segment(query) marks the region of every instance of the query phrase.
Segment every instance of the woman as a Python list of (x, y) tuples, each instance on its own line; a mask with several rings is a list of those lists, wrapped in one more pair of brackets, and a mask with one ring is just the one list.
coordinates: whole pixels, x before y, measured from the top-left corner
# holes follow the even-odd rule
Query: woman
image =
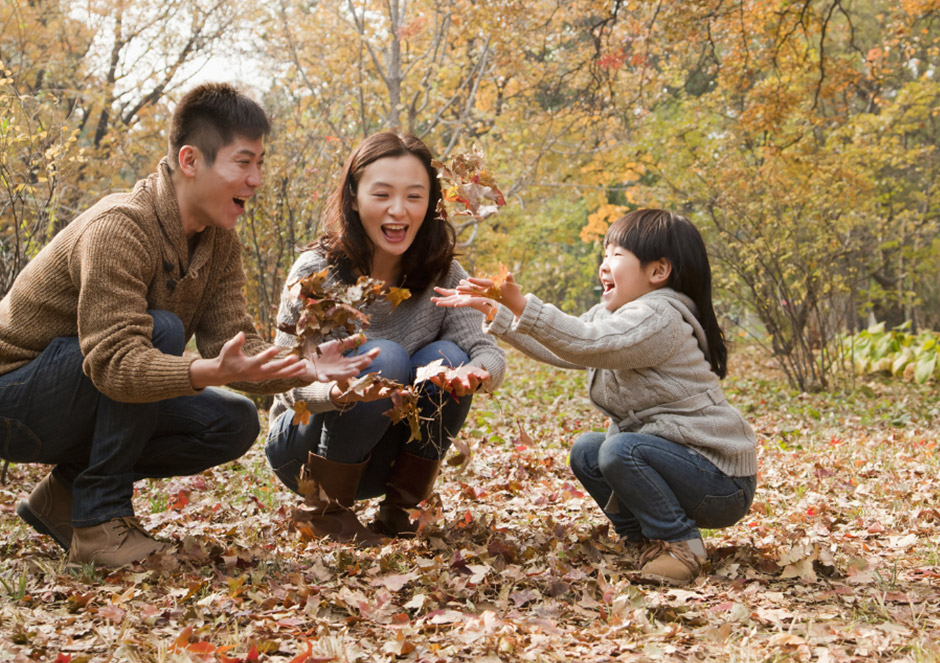
[[(456, 242), (454, 227), (437, 213), (442, 191), (429, 149), (415, 136), (381, 132), (365, 139), (348, 158), (339, 184), (328, 201), (324, 234), (296, 260), (286, 282), (278, 315), (279, 327), (291, 327), (299, 315), (299, 304), (288, 291), (295, 281), (329, 267), (331, 280), (352, 284), (362, 274), (411, 291), (412, 296), (395, 307), (382, 299), (371, 306), (367, 341), (358, 351), (382, 350), (368, 370), (406, 385), (414, 383), (417, 369), (438, 360), (457, 370), (459, 399), (442, 393), (427, 382), (422, 383), (419, 407), (422, 417), (421, 440), (411, 440), (408, 423), (393, 424), (383, 413), (392, 407), (387, 393), (374, 388), (362, 396), (347, 392), (344, 382), (311, 385), (279, 395), (272, 412), (266, 451), (271, 466), (286, 486), (300, 493), (298, 478), (303, 478), (306, 501), (300, 515), (319, 536), (371, 546), (386, 536), (412, 536), (417, 528), (407, 513), (430, 495), (443, 456), (467, 417), (473, 392), (484, 385), (493, 390), (501, 383), (505, 367), (504, 355), (492, 338), (481, 332), (482, 315), (472, 309), (441, 309), (429, 301), (434, 287), (453, 288), (468, 275), (454, 258)], [(355, 500), (385, 495), (371, 529), (363, 526), (351, 509)], [(314, 415), (307, 424), (294, 424), (290, 406), (302, 400)], [(279, 331), (277, 343), (290, 345), (295, 338)]]

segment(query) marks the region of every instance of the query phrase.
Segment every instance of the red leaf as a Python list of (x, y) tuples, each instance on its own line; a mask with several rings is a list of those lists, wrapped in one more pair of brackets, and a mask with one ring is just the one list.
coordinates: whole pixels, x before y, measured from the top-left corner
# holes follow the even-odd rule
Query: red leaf
[(177, 491), (174, 501), (167, 508), (172, 511), (177, 511), (181, 510), (190, 503), (187, 495), (187, 491), (183, 490)]

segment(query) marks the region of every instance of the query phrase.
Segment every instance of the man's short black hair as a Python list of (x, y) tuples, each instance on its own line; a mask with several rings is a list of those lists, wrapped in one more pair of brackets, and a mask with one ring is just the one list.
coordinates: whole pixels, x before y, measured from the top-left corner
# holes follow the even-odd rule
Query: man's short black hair
[(219, 150), (234, 141), (237, 136), (253, 140), (266, 136), (270, 131), (270, 124), (265, 112), (258, 103), (243, 94), (231, 85), (224, 83), (205, 83), (194, 88), (183, 96), (173, 114), (168, 138), (170, 167), (175, 169), (180, 149), (185, 145), (195, 146), (202, 152), (209, 165), (213, 163)]

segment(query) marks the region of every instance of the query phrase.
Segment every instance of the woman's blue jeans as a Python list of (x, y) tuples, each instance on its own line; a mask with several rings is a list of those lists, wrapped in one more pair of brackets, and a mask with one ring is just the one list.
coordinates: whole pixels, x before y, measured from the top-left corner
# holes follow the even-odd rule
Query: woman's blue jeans
[[(310, 451), (335, 462), (351, 464), (369, 460), (356, 492), (356, 499), (363, 499), (383, 495), (388, 474), (394, 460), (402, 451), (428, 459), (441, 459), (466, 420), (473, 397), (453, 398), (427, 381), (421, 385), (419, 408), (422, 417), (421, 440), (408, 441), (410, 428), (406, 421), (395, 425), (384, 413), (392, 407), (390, 398), (358, 403), (341, 411), (331, 411), (313, 416), (307, 424), (292, 424), (292, 411), (288, 410), (272, 422), (265, 449), (271, 467), (283, 483), (294, 492), (298, 492), (298, 477)], [(449, 368), (469, 363), (469, 358), (463, 350), (451, 341), (436, 341), (420, 349), (412, 357), (397, 343), (384, 339), (375, 339), (367, 342), (356, 351), (362, 353), (379, 346), (381, 353), (360, 375), (374, 372), (405, 385), (413, 384), (417, 369), (441, 358)]]
[[(52, 473), (73, 492), (72, 522), (77, 528), (96, 525), (118, 517), (133, 516), (133, 481), (140, 479), (193, 474), (242, 456), (257, 438), (260, 427), (255, 406), (247, 397), (211, 387), (198, 394), (149, 403), (120, 403), (100, 393), (82, 370), (83, 357), (77, 337), (58, 337), (32, 362), (0, 377), (0, 457), (15, 463), (40, 463), (56, 465)], [(154, 322), (152, 345), (166, 354), (181, 356), (185, 347), (184, 327), (177, 315), (164, 311), (149, 310)]]
[(756, 476), (734, 477), (726, 475), (703, 456), (690, 448), (655, 436), (633, 433), (606, 434), (592, 431), (578, 438), (572, 448), (570, 459), (572, 470), (613, 524), (618, 535), (634, 542), (645, 539), (675, 542), (701, 537), (698, 528), (719, 528), (733, 525), (747, 513), (755, 493)]

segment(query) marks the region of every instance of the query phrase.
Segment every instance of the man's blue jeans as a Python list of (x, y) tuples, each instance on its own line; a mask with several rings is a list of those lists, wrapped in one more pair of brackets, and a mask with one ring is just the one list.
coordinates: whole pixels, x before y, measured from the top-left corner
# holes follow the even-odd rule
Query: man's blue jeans
[[(430, 383), (422, 383), (419, 410), (424, 420), (421, 427), (422, 439), (409, 442), (410, 429), (406, 421), (395, 425), (384, 413), (392, 407), (390, 399), (358, 403), (341, 411), (333, 411), (313, 416), (308, 424), (292, 424), (293, 414), (290, 409), (272, 422), (265, 449), (269, 462), (275, 473), (288, 488), (298, 493), (298, 479), (302, 465), (311, 451), (332, 461), (344, 463), (359, 463), (369, 457), (369, 462), (357, 490), (356, 499), (363, 499), (383, 495), (389, 471), (396, 457), (402, 451), (428, 459), (442, 458), (465, 421), (471, 405), (472, 396), (453, 398)], [(465, 352), (451, 341), (436, 341), (420, 349), (412, 357), (397, 343), (382, 338), (367, 342), (356, 351), (361, 353), (378, 346), (382, 352), (361, 375), (373, 372), (406, 385), (413, 384), (417, 369), (442, 358), (446, 366), (455, 367), (468, 363), (469, 359)]]
[[(56, 338), (34, 361), (0, 378), (0, 457), (15, 463), (33, 462), (56, 465), (52, 473), (73, 492), (73, 525), (81, 528), (134, 514), (131, 500), (134, 480), (192, 474), (242, 456), (256, 439), (260, 428), (255, 406), (247, 397), (211, 387), (199, 394), (150, 403), (119, 403), (100, 393), (82, 370), (83, 357), (76, 337)], [(163, 311), (148, 311), (154, 320), (153, 345), (166, 354), (182, 355), (185, 345), (183, 325), (176, 315)]]
[[(634, 542), (645, 539), (675, 542), (701, 537), (698, 528), (719, 528), (733, 525), (747, 513), (755, 493), (756, 476), (732, 477), (722, 472), (703, 456), (690, 448), (658, 437), (636, 433), (618, 433), (610, 435), (593, 431), (578, 438), (572, 448), (570, 459), (572, 470), (613, 524), (618, 535)], [(608, 510), (612, 494), (616, 496), (614, 509)]]

